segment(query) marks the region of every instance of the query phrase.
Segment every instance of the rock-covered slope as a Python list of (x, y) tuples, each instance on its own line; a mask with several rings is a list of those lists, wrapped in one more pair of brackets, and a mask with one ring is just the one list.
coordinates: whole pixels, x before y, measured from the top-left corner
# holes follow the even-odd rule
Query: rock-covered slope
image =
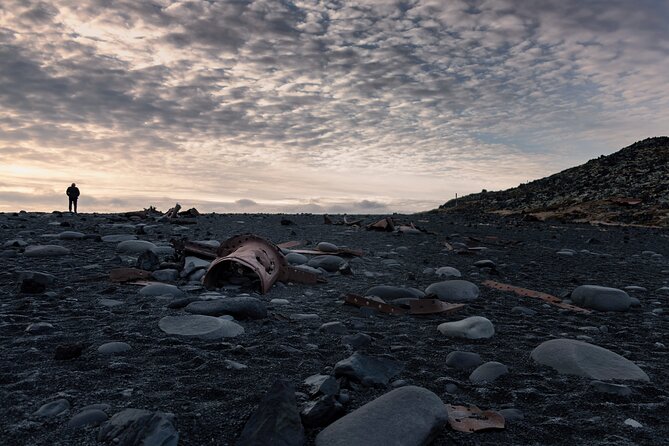
[(491, 212), (528, 215), (527, 218), (554, 219), (569, 221), (597, 221), (618, 223), (669, 226), (669, 137), (654, 137), (638, 142), (608, 156), (602, 156), (579, 166), (571, 168), (545, 178), (533, 181), (508, 190), (473, 194), (446, 203), (438, 209), (449, 212)]

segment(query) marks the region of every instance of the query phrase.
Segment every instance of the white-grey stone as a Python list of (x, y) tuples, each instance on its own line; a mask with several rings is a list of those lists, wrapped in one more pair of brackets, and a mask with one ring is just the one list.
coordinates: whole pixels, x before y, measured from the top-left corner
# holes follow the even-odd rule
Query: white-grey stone
[(123, 305), (124, 302), (118, 300), (105, 298), (103, 298), (98, 300), (99, 304), (106, 307), (111, 308), (117, 307)]
[(101, 239), (103, 242), (112, 243), (117, 243), (125, 241), (136, 240), (137, 240), (137, 236), (132, 234), (113, 234), (115, 235), (110, 235), (102, 236)]
[(320, 331), (327, 333), (338, 334), (346, 334), (347, 331), (345, 326), (341, 322), (337, 321), (329, 322), (321, 324)]
[(449, 302), (468, 302), (473, 301), (479, 298), (480, 292), (478, 286), (471, 282), (464, 280), (448, 280), (445, 281), (434, 283), (428, 286), (425, 291), (425, 295), (434, 295), (441, 300)]
[(484, 317), (478, 316), (474, 316), (458, 321), (441, 323), (438, 327), (438, 331), (443, 334), (450, 337), (473, 339), (484, 339), (491, 338), (494, 334), (494, 327), (491, 321)]
[(604, 381), (611, 380), (627, 380), (650, 381), (648, 375), (635, 364), (627, 359), (607, 349), (581, 341), (569, 339), (554, 339), (542, 343), (532, 351), (531, 356), (536, 362), (550, 367), (562, 374), (576, 375)]
[(277, 305), (287, 305), (291, 303), (286, 299), (273, 298), (275, 299), (271, 299), (269, 303), (272, 305), (276, 306)]
[(470, 374), (469, 379), (472, 383), (478, 384), (495, 381), (498, 378), (508, 373), (508, 369), (506, 365), (495, 361), (491, 361), (483, 364), (478, 367)]
[(173, 285), (160, 283), (154, 283), (145, 286), (140, 289), (139, 293), (144, 296), (163, 296), (182, 297), (186, 294), (177, 287)]
[(159, 326), (165, 333), (208, 340), (231, 337), (235, 337), (244, 333), (244, 328), (236, 323), (231, 321), (216, 317), (200, 315), (185, 315), (181, 316), (165, 316), (159, 322)]
[(58, 234), (57, 237), (58, 238), (62, 240), (79, 240), (84, 238), (85, 234), (75, 231), (65, 231)]
[(633, 419), (629, 418), (627, 418), (624, 422), (624, 424), (633, 428), (639, 428), (644, 427), (639, 422)]
[(445, 406), (438, 396), (426, 389), (414, 386), (406, 386), (393, 390), (370, 402), (331, 424), (318, 434), (315, 442), (316, 446), (426, 446), (438, 434), (448, 419)]
[(574, 305), (599, 311), (627, 311), (631, 305), (631, 298), (624, 290), (593, 285), (581, 285), (572, 291), (571, 296), (571, 300)]
[(43, 405), (33, 414), (34, 416), (48, 418), (57, 416), (69, 410), (70, 408), (70, 404), (68, 400), (62, 398), (50, 402)]
[(118, 252), (127, 254), (136, 255), (140, 254), (148, 250), (158, 253), (157, 250), (157, 246), (153, 243), (143, 240), (127, 240), (121, 242), (117, 245), (116, 250)]
[(25, 331), (29, 333), (36, 334), (44, 333), (52, 330), (54, 327), (51, 323), (43, 322), (35, 322), (37, 323), (32, 323), (27, 327)]
[(28, 257), (53, 257), (62, 256), (70, 254), (70, 250), (62, 246), (58, 245), (32, 245), (26, 247), (24, 254)]
[(113, 355), (130, 351), (132, 348), (130, 345), (124, 342), (110, 342), (103, 344), (98, 347), (98, 353), (105, 355)]
[(435, 274), (443, 278), (450, 279), (448, 278), (456, 277), (458, 278), (462, 276), (461, 272), (457, 269), (453, 267), (447, 266), (443, 267), (441, 267), (436, 270)]
[(225, 361), (224, 359), (224, 363), (227, 369), (236, 370), (243, 370), (248, 369), (248, 366), (244, 364), (231, 360), (226, 359)]

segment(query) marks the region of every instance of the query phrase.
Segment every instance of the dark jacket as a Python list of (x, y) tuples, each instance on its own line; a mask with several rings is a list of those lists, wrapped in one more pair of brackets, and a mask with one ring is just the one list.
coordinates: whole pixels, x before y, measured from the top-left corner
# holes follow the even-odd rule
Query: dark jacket
[(73, 187), (71, 186), (67, 188), (66, 194), (72, 199), (76, 199), (79, 197), (80, 193), (79, 189), (77, 187)]

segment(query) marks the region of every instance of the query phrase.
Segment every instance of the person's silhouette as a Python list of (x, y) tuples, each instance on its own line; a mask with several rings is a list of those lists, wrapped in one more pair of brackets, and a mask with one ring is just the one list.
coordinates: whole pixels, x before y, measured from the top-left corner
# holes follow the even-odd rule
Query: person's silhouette
[(70, 187), (67, 188), (66, 193), (69, 198), (69, 212), (72, 212), (72, 208), (74, 207), (74, 212), (76, 215), (77, 211), (77, 201), (80, 194), (80, 192), (75, 183), (72, 183)]

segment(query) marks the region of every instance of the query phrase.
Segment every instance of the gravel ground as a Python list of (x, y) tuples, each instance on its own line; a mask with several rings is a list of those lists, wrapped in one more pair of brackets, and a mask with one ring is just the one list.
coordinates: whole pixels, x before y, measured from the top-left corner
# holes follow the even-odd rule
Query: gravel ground
[[(232, 445), (268, 388), (278, 378), (285, 378), (303, 392), (302, 382), (311, 374), (331, 374), (334, 364), (352, 354), (339, 335), (324, 333), (318, 328), (325, 322), (341, 321), (349, 334), (366, 333), (374, 340), (365, 353), (400, 360), (406, 367), (396, 379), (432, 390), (446, 403), (498, 410), (517, 407), (525, 419), (507, 423), (505, 430), (464, 434), (445, 427), (432, 444), (495, 445), (589, 444), (594, 445), (665, 444), (669, 436), (668, 305), (669, 292), (658, 289), (669, 284), (669, 234), (664, 230), (548, 224), (461, 215), (426, 214), (394, 217), (400, 221), (413, 222), (432, 233), (408, 234), (371, 232), (355, 227), (323, 224), (322, 215), (201, 215), (194, 226), (150, 222), (139, 238), (166, 245), (174, 237), (224, 240), (239, 233), (255, 233), (276, 242), (301, 239), (310, 248), (323, 241), (366, 251), (362, 258), (349, 259), (353, 275), (332, 274), (324, 285), (278, 284), (259, 298), (268, 303), (267, 319), (238, 322), (246, 329), (243, 335), (221, 341), (191, 340), (165, 334), (157, 325), (162, 316), (185, 314), (182, 309), (170, 309), (166, 298), (140, 296), (138, 285), (110, 283), (105, 276), (125, 260), (115, 253), (116, 243), (101, 242), (95, 235), (134, 233), (141, 224), (116, 215), (0, 214), (0, 239), (2, 243), (19, 237), (31, 244), (60, 244), (72, 252), (62, 257), (27, 257), (21, 248), (9, 248), (0, 259), (0, 430), (4, 445), (97, 445), (97, 427), (67, 429), (68, 419), (89, 404), (108, 404), (110, 416), (128, 407), (174, 413), (181, 445)], [(454, 267), (481, 288), (481, 298), (454, 315), (413, 316), (368, 315), (342, 301), (344, 293), (363, 293), (373, 285), (411, 286), (422, 290), (441, 279), (427, 268)], [(633, 394), (626, 397), (593, 392), (587, 378), (562, 375), (531, 360), (530, 352), (547, 339), (580, 337), (632, 360), (648, 374), (650, 382), (626, 382)], [(487, 278), (564, 297), (581, 283), (620, 288), (636, 285), (648, 291), (627, 291), (642, 304), (626, 312), (579, 314), (560, 309), (535, 299), (487, 288), (481, 284)], [(455, 349), (476, 352), (486, 361), (498, 361), (508, 366), (510, 373), (489, 384), (470, 384), (469, 373), (445, 366), (446, 355)], [(444, 337), (436, 329), (440, 323), (477, 315), (487, 317), (495, 326), (494, 338), (477, 341)], [(17, 272), (27, 270), (53, 274), (57, 281), (40, 294), (19, 293)], [(344, 406), (348, 413), (387, 392), (389, 388), (364, 387), (342, 380), (352, 399)], [(45, 419), (33, 415), (44, 403), (60, 398), (68, 399), (72, 408), (59, 416)], [(115, 357), (99, 355), (96, 347), (108, 341), (126, 341), (133, 349)], [(82, 356), (67, 360), (53, 359), (57, 345), (83, 343)], [(465, 255), (447, 249), (445, 242), (487, 248)], [(60, 240), (48, 235), (75, 230), (90, 236), (80, 240)], [(34, 322), (48, 322), (54, 327), (40, 334), (25, 331)], [(472, 263), (488, 258), (497, 264), (496, 270), (479, 270)], [(318, 313), (318, 320), (291, 321), (291, 313)], [(521, 305), (536, 311), (534, 316), (520, 316), (510, 310)], [(226, 359), (248, 365), (244, 370), (228, 369)], [(101, 299), (120, 300), (122, 304), (112, 308), (100, 304)], [(320, 428), (307, 428), (308, 444), (312, 444)], [(576, 250), (573, 256), (556, 255), (563, 248)], [(642, 425), (636, 428), (623, 424), (630, 417)], [(290, 301), (285, 305), (268, 305), (274, 298)], [(191, 289), (187, 294), (197, 296), (205, 290)], [(281, 225), (281, 218), (289, 218), (294, 225)], [(379, 217), (360, 216), (370, 223)], [(298, 402), (303, 404), (306, 395), (298, 394)]]

